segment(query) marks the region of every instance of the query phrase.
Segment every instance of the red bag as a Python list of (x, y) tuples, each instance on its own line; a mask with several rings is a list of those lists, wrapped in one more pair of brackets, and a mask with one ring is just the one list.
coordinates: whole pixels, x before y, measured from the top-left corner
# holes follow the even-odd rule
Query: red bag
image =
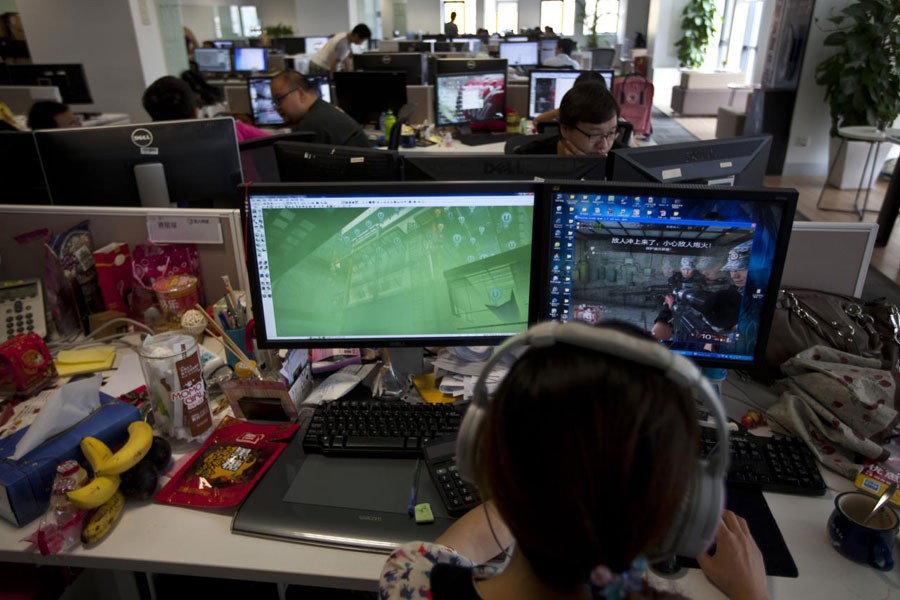
[(129, 300), (131, 294), (133, 278), (132, 273), (132, 261), (127, 243), (111, 243), (93, 252), (94, 261), (97, 271), (98, 282), (101, 290), (106, 309), (126, 313), (130, 313)]
[(133, 272), (136, 283), (152, 293), (152, 285), (159, 277), (170, 277), (174, 275), (191, 275), (196, 276), (198, 280), (197, 291), (201, 304), (205, 304), (202, 283), (200, 262), (198, 250), (195, 244), (139, 244), (134, 248), (133, 257)]

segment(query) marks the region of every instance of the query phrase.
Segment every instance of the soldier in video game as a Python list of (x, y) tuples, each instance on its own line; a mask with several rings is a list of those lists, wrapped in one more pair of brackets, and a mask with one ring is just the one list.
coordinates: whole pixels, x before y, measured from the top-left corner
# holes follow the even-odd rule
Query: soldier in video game
[(722, 258), (714, 256), (705, 256), (700, 259), (698, 263), (698, 271), (703, 275), (704, 279), (703, 288), (708, 291), (718, 291), (727, 289), (733, 285), (730, 277), (722, 271), (723, 265)]
[(670, 276), (668, 282), (673, 289), (678, 289), (684, 287), (686, 283), (689, 286), (699, 285), (703, 283), (704, 279), (703, 275), (696, 270), (697, 265), (697, 261), (696, 257), (683, 256), (680, 260), (680, 270)]
[(729, 252), (727, 261), (722, 270), (728, 274), (733, 285), (743, 292), (747, 282), (748, 271), (752, 246), (752, 240), (748, 240), (736, 246)]

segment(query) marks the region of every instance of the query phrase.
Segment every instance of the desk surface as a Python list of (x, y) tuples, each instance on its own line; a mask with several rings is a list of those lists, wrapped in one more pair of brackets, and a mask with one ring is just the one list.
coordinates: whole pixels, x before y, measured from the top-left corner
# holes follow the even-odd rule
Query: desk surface
[[(374, 589), (385, 555), (327, 548), (230, 534), (231, 512), (209, 512), (165, 505), (128, 502), (122, 518), (108, 538), (94, 548), (79, 547), (68, 553), (47, 557), (26, 551), (28, 545), (20, 541), (36, 527), (37, 521), (21, 529), (0, 522), (0, 561), (65, 565), (88, 568), (193, 575), (356, 589)], [(900, 566), (889, 573), (882, 573), (848, 561), (833, 550), (826, 532), (826, 524), (836, 493), (852, 488), (852, 483), (826, 472), (826, 480), (831, 488), (826, 496), (813, 498), (766, 493), (766, 498), (799, 569), (799, 578), (769, 578), (768, 585), (772, 598), (883, 598), (900, 594)], [(676, 590), (692, 598), (722, 598), (721, 594), (707, 581), (700, 571), (686, 569), (669, 580), (651, 574), (655, 586)], [(760, 402), (759, 390), (750, 390), (749, 395)], [(726, 401), (739, 395), (726, 389)]]

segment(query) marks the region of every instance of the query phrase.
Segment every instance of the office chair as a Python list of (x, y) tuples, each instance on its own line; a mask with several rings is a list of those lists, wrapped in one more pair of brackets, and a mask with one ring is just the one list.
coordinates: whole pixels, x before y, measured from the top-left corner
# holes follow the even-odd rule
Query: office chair
[[(630, 143), (634, 129), (633, 124), (629, 121), (621, 119), (617, 122), (617, 127), (615, 139), (618, 144), (627, 147)], [(537, 123), (537, 130), (539, 134), (559, 134), (559, 124), (556, 120)]]
[(592, 60), (591, 65), (591, 69), (604, 69), (612, 67), (615, 57), (615, 48), (595, 48), (591, 50), (591, 56)]
[(552, 138), (558, 135), (558, 129), (556, 132), (533, 135), (524, 134), (512, 137), (507, 140), (504, 147), (504, 154), (508, 155), (519, 154), (518, 149), (525, 144), (546, 139)]
[(398, 150), (402, 133), (402, 125), (408, 123), (418, 107), (415, 103), (406, 103), (398, 111), (396, 122), (391, 129), (390, 135), (388, 141), (388, 150)]

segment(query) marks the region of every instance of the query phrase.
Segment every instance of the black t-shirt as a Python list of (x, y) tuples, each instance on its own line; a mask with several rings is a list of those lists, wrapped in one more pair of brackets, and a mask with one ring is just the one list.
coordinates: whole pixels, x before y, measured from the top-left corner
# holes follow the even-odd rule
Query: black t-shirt
[(310, 131), (316, 134), (315, 143), (371, 148), (372, 144), (364, 132), (361, 125), (348, 115), (321, 99), (317, 99), (312, 105), (301, 121), (291, 128), (295, 131)]

